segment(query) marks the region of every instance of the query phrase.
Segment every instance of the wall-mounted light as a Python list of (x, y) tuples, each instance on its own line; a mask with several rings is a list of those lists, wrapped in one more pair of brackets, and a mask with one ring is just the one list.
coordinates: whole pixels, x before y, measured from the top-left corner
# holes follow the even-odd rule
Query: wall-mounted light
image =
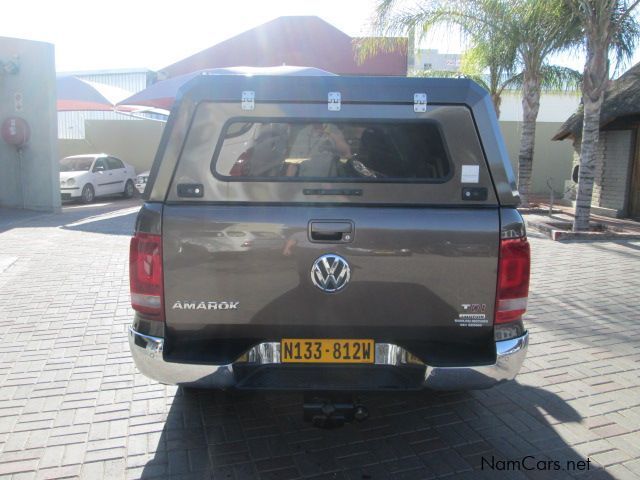
[(18, 55), (14, 55), (10, 60), (0, 60), (1, 73), (14, 75), (19, 73), (20, 69), (20, 59)]

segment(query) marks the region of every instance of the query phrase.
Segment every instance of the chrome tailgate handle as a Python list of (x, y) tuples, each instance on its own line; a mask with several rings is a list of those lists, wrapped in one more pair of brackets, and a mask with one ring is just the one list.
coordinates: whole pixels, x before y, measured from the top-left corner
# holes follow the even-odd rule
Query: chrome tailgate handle
[(355, 227), (353, 222), (349, 220), (339, 220), (335, 221), (331, 220), (319, 220), (317, 221), (310, 221), (308, 233), (309, 239), (312, 242), (343, 243), (348, 243), (354, 240)]

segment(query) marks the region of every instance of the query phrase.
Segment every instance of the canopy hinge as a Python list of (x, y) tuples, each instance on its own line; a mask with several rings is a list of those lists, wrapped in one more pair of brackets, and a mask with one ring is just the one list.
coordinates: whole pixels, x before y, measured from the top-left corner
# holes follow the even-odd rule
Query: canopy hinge
[(414, 111), (415, 113), (419, 113), (426, 112), (427, 100), (427, 94), (425, 93), (414, 93)]
[(242, 110), (254, 110), (255, 108), (255, 92), (253, 91), (242, 91), (241, 102), (241, 106)]

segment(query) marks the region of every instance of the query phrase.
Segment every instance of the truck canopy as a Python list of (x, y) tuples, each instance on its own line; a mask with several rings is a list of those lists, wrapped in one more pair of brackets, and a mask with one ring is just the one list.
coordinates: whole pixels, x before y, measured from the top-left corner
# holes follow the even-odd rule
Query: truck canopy
[[(466, 79), (430, 79), (420, 78), (320, 76), (308, 77), (220, 75), (202, 75), (191, 80), (181, 89), (166, 128), (151, 171), (148, 201), (179, 201), (185, 198), (177, 193), (178, 184), (203, 185), (204, 196), (188, 197), (190, 201), (211, 201), (223, 192), (226, 200), (238, 201), (273, 200), (265, 197), (265, 180), (250, 188), (247, 181), (235, 186), (230, 179), (216, 178), (215, 162), (224, 142), (223, 133), (230, 131), (233, 125), (278, 122), (288, 124), (318, 121), (335, 123), (348, 122), (363, 124), (373, 120), (383, 124), (385, 120), (395, 122), (430, 121), (443, 127), (445, 145), (453, 162), (453, 181), (428, 189), (407, 185), (402, 191), (407, 203), (436, 204), (446, 197), (451, 205), (453, 197), (451, 187), (458, 190), (465, 173), (465, 166), (480, 165), (478, 187), (485, 186), (489, 191), (486, 198), (462, 198), (456, 194), (456, 202), (517, 206), (519, 201), (513, 173), (499, 129), (498, 123), (488, 93), (474, 82)], [(301, 192), (300, 185), (278, 185), (278, 197), (296, 201), (310, 201)], [(381, 187), (371, 185), (371, 198), (384, 200)], [(347, 196), (339, 199), (353, 203), (366, 202), (366, 199)], [(302, 186), (310, 191), (314, 184)], [(344, 185), (347, 191), (352, 185)]]

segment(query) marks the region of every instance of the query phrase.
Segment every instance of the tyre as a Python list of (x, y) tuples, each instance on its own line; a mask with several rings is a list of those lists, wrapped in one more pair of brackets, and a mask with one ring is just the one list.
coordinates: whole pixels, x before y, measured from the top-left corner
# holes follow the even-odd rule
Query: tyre
[(95, 192), (94, 187), (90, 184), (86, 184), (83, 188), (81, 196), (81, 202), (87, 204), (91, 203), (95, 198)]
[(123, 197), (126, 198), (131, 198), (133, 197), (135, 192), (135, 188), (134, 184), (131, 180), (127, 180), (127, 181), (124, 188)]

